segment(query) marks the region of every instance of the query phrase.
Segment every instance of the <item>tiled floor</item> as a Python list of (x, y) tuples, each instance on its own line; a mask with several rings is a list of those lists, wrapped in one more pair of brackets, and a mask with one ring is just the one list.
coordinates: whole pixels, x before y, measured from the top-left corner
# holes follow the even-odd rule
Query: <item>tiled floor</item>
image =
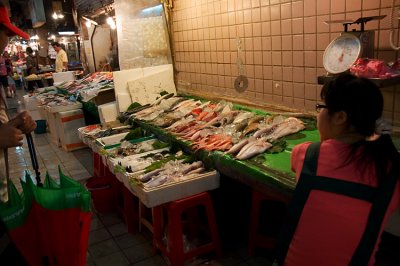
[[(152, 234), (145, 229), (139, 233), (132, 234), (128, 233), (126, 227), (118, 215), (113, 213), (107, 214), (99, 214), (94, 212), (91, 226), (88, 247), (87, 266), (126, 266), (130, 265), (141, 266), (159, 266), (168, 265), (161, 255), (155, 253), (152, 247)], [(35, 144), (41, 176), (44, 177), (47, 170), (52, 177), (58, 177), (57, 167), (60, 166), (63, 172), (73, 178), (83, 182), (93, 174), (91, 151), (86, 149), (70, 152), (66, 152), (50, 142), (48, 134), (33, 135)], [(224, 265), (228, 266), (237, 265), (241, 266), (248, 265), (271, 265), (271, 254), (266, 251), (258, 252), (256, 257), (248, 257), (246, 248), (247, 242), (234, 235), (229, 235), (230, 241), (223, 242), (223, 258), (216, 260), (212, 258), (198, 258), (186, 263), (191, 266), (198, 265)], [(26, 143), (21, 147), (9, 150), (10, 174), (15, 184), (19, 184), (18, 179), (28, 170), (34, 174), (28, 149)], [(378, 266), (399, 265), (398, 257), (389, 257), (384, 254), (382, 258), (376, 262)], [(17, 98), (9, 100), (9, 112), (11, 116), (15, 115), (17, 99), (21, 99), (23, 92), (18, 90)], [(398, 250), (398, 240), (396, 237), (390, 247), (392, 254), (398, 254), (393, 250)], [(216, 215), (223, 216), (221, 212)]]

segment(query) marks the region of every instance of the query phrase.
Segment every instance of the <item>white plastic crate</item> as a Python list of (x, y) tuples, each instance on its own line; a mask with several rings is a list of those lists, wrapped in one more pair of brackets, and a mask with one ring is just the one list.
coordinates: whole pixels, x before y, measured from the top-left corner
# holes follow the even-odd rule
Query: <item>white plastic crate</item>
[(219, 187), (220, 179), (219, 173), (216, 170), (195, 176), (186, 180), (174, 183), (165, 184), (151, 189), (147, 189), (139, 185), (132, 185), (128, 183), (124, 182), (125, 186), (128, 185), (133, 194), (137, 196), (140, 200), (146, 207), (150, 208), (169, 202), (181, 199), (203, 192), (215, 189)]
[(71, 151), (87, 147), (79, 137), (78, 129), (84, 126), (85, 124), (83, 112), (80, 108), (77, 110), (73, 110), (64, 112), (60, 112), (56, 114), (56, 124), (59, 131), (59, 137), (62, 148), (67, 151)]
[(36, 97), (37, 96), (24, 95), (23, 98), (24, 103), (25, 107), (25, 109), (29, 111), (33, 110), (37, 110), (38, 108), (38, 103)]
[[(54, 113), (46, 112), (46, 117), (49, 131), (50, 137), (51, 142), (59, 147), (61, 146), (61, 144), (59, 138), (59, 133), (57, 129), (56, 120), (56, 113)], [(47, 109), (46, 110), (47, 112)]]
[(79, 102), (75, 102), (67, 105), (49, 106), (46, 107), (48, 112), (53, 113), (63, 112), (68, 111), (79, 109), (81, 109), (83, 105)]
[(123, 133), (117, 134), (101, 138), (96, 139), (95, 144), (92, 148), (94, 152), (98, 152), (102, 149), (109, 147), (107, 146), (112, 146), (120, 143), (121, 141), (129, 132), (125, 132)]

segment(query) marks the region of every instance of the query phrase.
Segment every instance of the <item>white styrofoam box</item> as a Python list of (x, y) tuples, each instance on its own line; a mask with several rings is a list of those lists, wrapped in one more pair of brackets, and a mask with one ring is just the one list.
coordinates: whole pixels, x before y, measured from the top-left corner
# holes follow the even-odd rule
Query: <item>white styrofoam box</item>
[(121, 140), (130, 132), (125, 132), (123, 133), (117, 134), (101, 138), (96, 139), (92, 148), (93, 151), (98, 153), (101, 149), (107, 148), (107, 146), (110, 146), (115, 145), (121, 142)]
[(35, 120), (45, 120), (45, 117), (42, 116), (41, 112), (38, 111), (40, 110), (28, 110), (28, 112), (34, 121)]
[(56, 124), (58, 127), (59, 132), (59, 136), (62, 148), (67, 151), (71, 151), (79, 149), (86, 147), (86, 146), (79, 137), (78, 128), (85, 126), (85, 123), (83, 111), (80, 109), (68, 111), (56, 113)]
[(50, 106), (46, 106), (48, 112), (53, 113), (55, 113), (67, 111), (79, 109), (81, 109), (83, 105), (79, 102), (77, 102), (70, 104), (66, 105)]
[(143, 105), (152, 103), (160, 96), (160, 92), (165, 91), (171, 93), (176, 93), (176, 89), (173, 78), (173, 70), (166, 70), (161, 72), (150, 75), (128, 82), (129, 90), (132, 102), (137, 102)]
[(143, 76), (147, 76), (162, 72), (167, 71), (173, 72), (173, 65), (171, 64), (165, 64), (167, 65), (162, 65), (147, 67), (143, 68)]
[[(50, 135), (50, 138), (51, 142), (59, 147), (61, 146), (61, 144), (59, 138), (59, 133), (57, 129), (56, 118), (56, 113), (53, 113), (47, 112), (46, 118)], [(47, 108), (46, 110), (47, 111)]]
[(96, 124), (94, 125), (90, 125), (79, 128), (78, 129), (78, 134), (80, 138), (84, 143), (90, 147), (90, 143), (93, 142), (93, 141), (94, 140), (87, 135), (91, 132), (94, 132), (95, 129), (96, 131), (100, 129), (100, 124)]
[[(126, 70), (116, 71), (113, 72), (113, 76), (114, 88), (116, 96), (120, 94), (125, 94), (129, 95), (129, 91), (127, 82), (134, 79), (141, 78), (143, 75), (143, 69), (141, 68), (138, 68), (134, 69), (130, 69)], [(123, 102), (119, 102), (117, 98), (118, 109), (118, 112), (122, 112), (126, 111), (127, 107), (131, 104), (130, 97), (128, 97), (129, 103), (126, 107), (126, 101), (124, 101), (123, 105), (118, 105)]]
[(145, 188), (139, 185), (132, 185), (128, 184), (134, 192), (134, 193), (146, 207), (150, 208), (169, 202), (181, 199), (203, 192), (215, 189), (219, 187), (219, 174), (216, 170), (206, 173), (197, 175), (192, 178), (189, 178), (185, 180), (174, 183), (170, 183), (153, 188)]
[(112, 102), (104, 104), (98, 106), (99, 118), (100, 116), (100, 122), (103, 123), (109, 122), (117, 120), (118, 113), (117, 112), (117, 104), (115, 100), (114, 102)]
[(118, 113), (121, 113), (126, 111), (131, 104), (132, 103), (131, 98), (129, 93), (119, 93), (115, 95), (117, 96), (116, 97)]
[(40, 116), (41, 117), (45, 120), (49, 120), (47, 118), (46, 106), (42, 105), (40, 105), (39, 104), (38, 109)]
[(25, 107), (25, 109), (29, 111), (32, 110), (37, 110), (38, 108), (38, 103), (36, 99), (36, 96), (24, 95), (23, 98), (24, 103)]
[(71, 81), (75, 79), (74, 72), (75, 71), (67, 71), (65, 72), (57, 72), (59, 73), (54, 72), (52, 75), (53, 77), (54, 83), (57, 83), (67, 81)]

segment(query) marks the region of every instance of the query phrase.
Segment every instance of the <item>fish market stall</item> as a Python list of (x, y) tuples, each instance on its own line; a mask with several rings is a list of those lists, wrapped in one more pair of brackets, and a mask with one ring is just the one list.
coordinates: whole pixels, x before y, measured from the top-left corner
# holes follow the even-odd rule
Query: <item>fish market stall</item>
[(213, 102), (197, 99), (182, 97), (171, 96), (165, 96), (159, 102), (137, 112), (132, 111), (121, 115), (122, 119), (127, 117), (135, 124), (152, 132), (161, 139), (171, 142), (179, 143), (183, 148), (194, 154), (207, 163), (214, 166), (220, 172), (252, 187), (286, 201), (290, 196), (295, 186), (295, 178), (290, 169), (290, 154), (292, 149), (296, 144), (308, 141), (319, 141), (319, 136), (315, 123), (315, 118), (306, 114), (296, 114), (292, 113), (280, 114), (263, 112), (258, 110), (251, 110), (244, 107), (225, 102)]

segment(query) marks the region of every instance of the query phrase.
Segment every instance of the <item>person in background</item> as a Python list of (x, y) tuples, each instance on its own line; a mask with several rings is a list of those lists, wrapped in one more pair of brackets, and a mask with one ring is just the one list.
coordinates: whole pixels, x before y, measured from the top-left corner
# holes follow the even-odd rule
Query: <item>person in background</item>
[(57, 52), (55, 64), (55, 70), (56, 72), (60, 72), (67, 71), (68, 69), (68, 58), (66, 52), (62, 49), (61, 45), (57, 42), (53, 42), (52, 45), (55, 51)]
[(13, 79), (13, 67), (11, 59), (9, 54), (6, 50), (3, 54), (3, 55), (5, 59), (7, 71), (8, 87), (8, 92), (11, 97), (12, 98), (13, 98), (16, 92), (16, 88), (15, 83)]
[[(33, 50), (31, 47), (27, 47), (26, 50), (26, 64), (27, 70), (26, 68), (27, 74), (27, 76), (38, 73), (37, 72), (38, 68), (36, 59), (33, 54)], [(31, 81), (27, 81), (28, 85), (28, 90), (29, 92), (33, 92), (35, 88), (35, 84), (38, 87), (43, 87), (41, 80), (33, 80)]]
[[(35, 129), (36, 124), (27, 112), (23, 112), (19, 114), (13, 119), (9, 120), (5, 109), (5, 105), (2, 100), (0, 103), (0, 202), (4, 202), (8, 201), (7, 182), (7, 177), (8, 161), (6, 160), (7, 156), (7, 148), (19, 146), (23, 145), (23, 135), (31, 132)], [(8, 240), (4, 223), (0, 219), (0, 257), (1, 265), (26, 265), (21, 255), (12, 243), (7, 244)], [(29, 39), (29, 35), (13, 25), (10, 21), (8, 11), (5, 5), (4, 1), (0, 0), (0, 51), (3, 51), (8, 43), (8, 37), (18, 35), (25, 39)]]
[(5, 96), (7, 96), (7, 98), (11, 97), (11, 95), (9, 91), (9, 87), (8, 80), (7, 76), (8, 76), (7, 70), (6, 59), (4, 56), (4, 54), (1, 54), (0, 57), (0, 81), (2, 85), (3, 89), (1, 92), (1, 96), (5, 102)]
[(400, 201), (400, 156), (391, 139), (389, 126), (381, 119), (383, 108), (383, 97), (378, 87), (372, 82), (366, 79), (358, 78), (350, 74), (341, 74), (323, 86), (321, 93), (322, 104), (315, 105), (318, 111), (317, 124), (321, 142), (317, 143), (306, 142), (295, 146), (291, 154), (291, 167), (298, 181), (288, 211), (289, 216), (278, 241), (278, 265), (373, 265), (383, 229), (390, 215), (398, 208)]

